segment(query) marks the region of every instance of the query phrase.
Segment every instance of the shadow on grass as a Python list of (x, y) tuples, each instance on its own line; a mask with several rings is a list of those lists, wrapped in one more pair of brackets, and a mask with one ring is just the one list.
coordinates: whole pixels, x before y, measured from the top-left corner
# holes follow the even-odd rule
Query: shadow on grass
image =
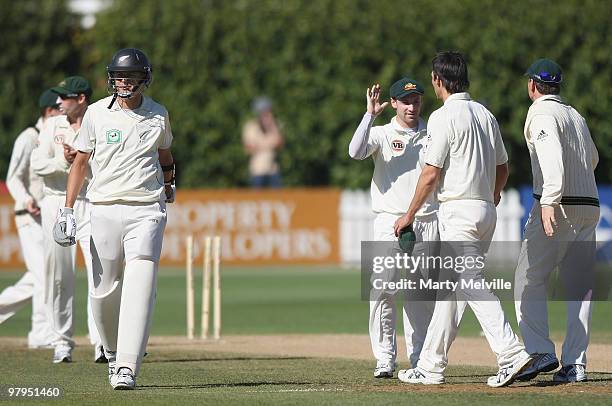
[(188, 362), (202, 362), (225, 361), (274, 361), (297, 360), (301, 360), (314, 359), (310, 357), (226, 357), (224, 358), (183, 358), (167, 359), (151, 360), (147, 360), (147, 363), (168, 363), (175, 362), (179, 363)]
[(603, 382), (612, 382), (612, 377), (607, 377), (605, 378), (590, 378), (586, 381), (576, 383), (574, 382), (565, 382), (545, 381), (535, 382), (528, 386), (537, 387), (545, 387), (565, 385), (580, 384), (585, 384)]
[(461, 375), (457, 375), (451, 374), (445, 375), (446, 377), (451, 378), (487, 378), (496, 374), (493, 372), (489, 374), (479, 374)]
[(296, 385), (315, 385), (311, 382), (292, 382), (288, 381), (286, 382), (251, 382), (229, 383), (219, 383), (201, 384), (179, 385), (181, 384), (173, 385), (142, 385), (137, 387), (136, 389), (171, 389), (169, 390), (178, 389), (201, 389), (224, 388), (256, 387), (263, 386), (273, 386)]

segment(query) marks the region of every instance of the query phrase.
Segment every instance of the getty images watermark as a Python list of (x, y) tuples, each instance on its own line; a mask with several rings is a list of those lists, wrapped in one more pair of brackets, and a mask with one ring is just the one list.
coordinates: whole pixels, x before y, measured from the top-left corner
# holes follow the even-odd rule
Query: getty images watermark
[(501, 278), (495, 278), (489, 281), (485, 280), (484, 276), (479, 278), (459, 278), (455, 280), (435, 280), (431, 277), (409, 278), (403, 278), (387, 280), (388, 275), (403, 271), (413, 275), (422, 270), (429, 274), (431, 270), (437, 270), (452, 271), (461, 274), (468, 270), (481, 272), (485, 269), (485, 255), (463, 256), (452, 256), (426, 255), (422, 253), (416, 256), (406, 253), (397, 252), (393, 255), (387, 256), (375, 256), (372, 260), (372, 274), (379, 276), (372, 278), (372, 287), (376, 290), (438, 290), (443, 289), (455, 291), (459, 289), (512, 289), (512, 283)]
[[(564, 270), (554, 269), (547, 273), (539, 270), (535, 279), (531, 264), (542, 267), (541, 254), (528, 256), (521, 252), (521, 242), (417, 242), (406, 251), (402, 250), (397, 242), (361, 242), (361, 295), (363, 300), (374, 300), (381, 295), (401, 295), (408, 300), (445, 300), (449, 298), (460, 300), (526, 300), (531, 289), (540, 289), (539, 285), (544, 280), (548, 291), (547, 299), (558, 300), (583, 300), (586, 296), (596, 300), (608, 300), (610, 296), (612, 261), (596, 261), (596, 256), (582, 256), (578, 264), (565, 264)], [(578, 242), (568, 247), (566, 243), (560, 243), (559, 250), (578, 250), (582, 252), (596, 252), (595, 242)], [(517, 273), (517, 266), (524, 266), (527, 261), (529, 268), (525, 274)]]

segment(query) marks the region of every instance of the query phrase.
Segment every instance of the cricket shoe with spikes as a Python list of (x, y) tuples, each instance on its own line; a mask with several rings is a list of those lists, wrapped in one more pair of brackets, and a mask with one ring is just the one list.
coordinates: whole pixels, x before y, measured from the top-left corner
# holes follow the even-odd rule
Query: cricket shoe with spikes
[(111, 378), (111, 384), (115, 390), (130, 390), (134, 389), (135, 385), (135, 378), (133, 373), (131, 369), (126, 367), (121, 367)]
[(513, 383), (517, 376), (522, 373), (525, 369), (530, 368), (533, 362), (533, 358), (531, 355), (527, 355), (519, 359), (514, 362), (508, 366), (499, 369), (497, 374), (488, 378), (487, 382), (488, 386), (493, 387), (500, 387), (507, 386)]

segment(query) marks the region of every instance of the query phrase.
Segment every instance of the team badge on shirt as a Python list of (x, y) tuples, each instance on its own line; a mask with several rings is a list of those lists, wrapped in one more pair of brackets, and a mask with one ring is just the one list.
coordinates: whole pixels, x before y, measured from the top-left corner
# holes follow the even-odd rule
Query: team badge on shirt
[(393, 150), (393, 151), (400, 152), (404, 151), (405, 145), (405, 143), (401, 140), (394, 140), (391, 142), (391, 146)]
[(122, 134), (121, 130), (115, 129), (111, 129), (113, 130), (109, 130), (106, 132), (107, 144), (113, 144), (120, 143), (122, 140)]
[(64, 143), (64, 136), (62, 135), (55, 135), (54, 138), (54, 143), (60, 145)]

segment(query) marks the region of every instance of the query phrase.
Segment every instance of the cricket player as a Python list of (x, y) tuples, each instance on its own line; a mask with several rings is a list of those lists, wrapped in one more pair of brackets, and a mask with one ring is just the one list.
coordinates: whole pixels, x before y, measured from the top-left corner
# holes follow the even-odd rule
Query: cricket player
[(39, 205), (43, 197), (43, 180), (34, 173), (30, 165), (30, 156), (37, 142), (38, 135), (48, 118), (60, 115), (59, 107), (56, 94), (50, 90), (45, 90), (41, 95), (38, 102), (42, 114), (34, 126), (26, 128), (15, 141), (8, 170), (6, 184), (10, 194), (15, 201), (15, 219), (23, 256), (27, 270), (20, 280), (14, 285), (6, 288), (0, 294), (0, 323), (11, 317), (18, 310), (31, 300), (32, 304), (31, 329), (28, 335), (28, 348), (51, 348), (52, 332), (49, 318), (44, 303), (44, 271), (43, 238)]
[(535, 357), (533, 365), (518, 379), (530, 379), (539, 373), (554, 371), (559, 365), (554, 345), (549, 336), (546, 296), (548, 281), (552, 271), (558, 267), (567, 295), (567, 331), (562, 350), (561, 369), (552, 376), (555, 382), (578, 382), (587, 380), (586, 369), (586, 352), (589, 340), (596, 236), (595, 231), (600, 215), (598, 194), (594, 174), (598, 161), (598, 154), (585, 120), (573, 107), (565, 103), (559, 96), (562, 80), (562, 68), (550, 59), (538, 59), (527, 70), (527, 91), (532, 103), (525, 122), (524, 133), (532, 164), (534, 202), (527, 224), (515, 276), (516, 314), (527, 351)]
[[(374, 223), (374, 240), (398, 243), (394, 231), (394, 223), (404, 211), (416, 188), (416, 183), (421, 172), (427, 139), (426, 123), (420, 116), (424, 87), (414, 79), (404, 77), (395, 82), (390, 89), (390, 102), (380, 103), (380, 85), (376, 84), (366, 90), (366, 111), (349, 145), (350, 158), (361, 160), (373, 156), (374, 170), (371, 186), (372, 209), (377, 214)], [(398, 292), (372, 291), (370, 299), (369, 331), (372, 349), (377, 362), (373, 375), (377, 378), (391, 378), (396, 367), (397, 348), (396, 337), (396, 312), (395, 297)], [(434, 306), (434, 301), (418, 300), (405, 300), (403, 304), (403, 318), (407, 351), (412, 365), (416, 366)], [(418, 241), (435, 241), (439, 239), (437, 219), (437, 203), (430, 194), (416, 216), (414, 230)], [(375, 119), (390, 104), (397, 113), (385, 126), (373, 126)], [(422, 244), (428, 248), (430, 244)]]
[[(440, 237), (443, 244), (450, 245), (453, 241), (469, 246), (469, 254), (484, 258), (494, 232), (496, 223), (496, 207), (508, 176), (507, 156), (496, 119), (485, 107), (472, 100), (467, 90), (469, 86), (467, 65), (462, 55), (455, 52), (440, 52), (433, 58), (432, 85), (436, 94), (444, 103), (442, 107), (432, 113), (429, 119), (428, 134), (431, 139), (425, 160), (426, 164), (419, 178), (416, 191), (407, 213), (397, 220), (395, 226), (396, 234), (407, 225), (413, 222), (418, 211), (438, 184), (439, 216)], [(461, 316), (467, 301), (481, 325), (490, 347), (496, 355), (499, 366), (498, 375), (488, 378), (488, 386), (497, 387), (510, 384), (520, 372), (530, 364), (531, 359), (506, 319), (499, 300), (491, 290), (485, 289), (475, 290), (459, 287), (441, 300), (437, 300), (420, 358), (416, 368), (400, 371), (397, 377), (405, 383), (444, 384), (444, 372), (448, 362), (448, 351), (457, 333)], [(477, 280), (484, 278), (482, 268), (472, 267), (464, 271), (459, 277)], [(444, 245), (440, 255), (444, 256)]]
[[(81, 126), (81, 122), (88, 105), (92, 92), (89, 82), (85, 78), (78, 76), (66, 77), (58, 86), (51, 89), (57, 95), (62, 115), (49, 119), (39, 134), (38, 145), (31, 154), (31, 166), (36, 174), (42, 177), (44, 185), (44, 198), (41, 203), (42, 222), (45, 263), (45, 291), (46, 306), (51, 317), (54, 334), (53, 344), (54, 348), (53, 363), (72, 362), (73, 337), (74, 329), (73, 318), (74, 308), (76, 247), (67, 248), (58, 246), (52, 239), (52, 228), (65, 199), (67, 178), (76, 153), (72, 145)], [(77, 236), (86, 265), (88, 286), (92, 286), (93, 282), (91, 270), (89, 207), (83, 190), (79, 195), (76, 210), (81, 214), (78, 226)], [(100, 337), (92, 317), (90, 304), (88, 301), (88, 328), (90, 341), (94, 346), (94, 362), (106, 362), (102, 349)]]
[(152, 69), (148, 59), (141, 50), (130, 48), (120, 50), (115, 54), (107, 68), (109, 89), (113, 95), (91, 105), (84, 116), (82, 128), (75, 143), (77, 154), (69, 178), (65, 205), (54, 230), (55, 239), (60, 244), (74, 244), (77, 212), (74, 205), (87, 173), (87, 164), (90, 159), (93, 175), (86, 195), (91, 202), (92, 245), (94, 285), (90, 293), (94, 314), (109, 362), (109, 381), (114, 389), (134, 389), (148, 339), (156, 292), (156, 279), (166, 221), (166, 202), (174, 199), (174, 165), (170, 147), (173, 139), (167, 109), (142, 93), (152, 80)]

